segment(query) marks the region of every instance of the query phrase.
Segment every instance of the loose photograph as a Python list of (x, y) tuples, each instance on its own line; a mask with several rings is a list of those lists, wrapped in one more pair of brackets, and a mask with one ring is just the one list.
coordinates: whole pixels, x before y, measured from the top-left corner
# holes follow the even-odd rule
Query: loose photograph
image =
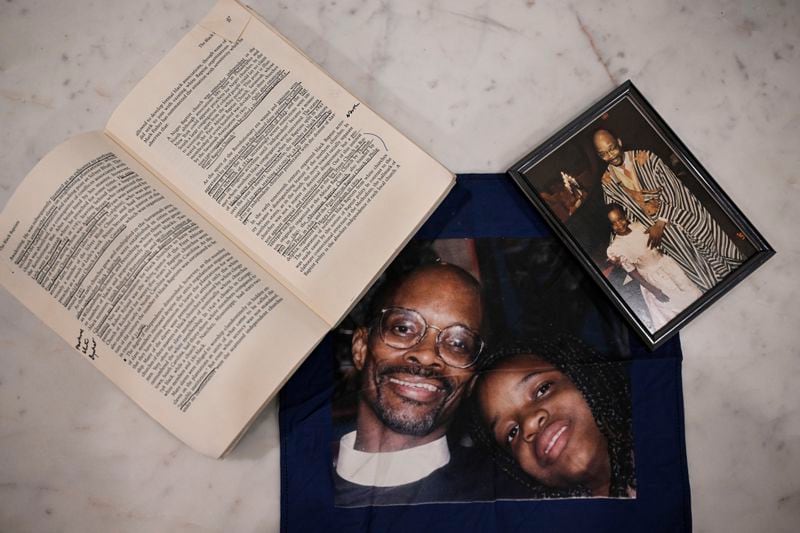
[(555, 238), (517, 239), (444, 239), (412, 242), (394, 262), (380, 281), (335, 331), (336, 388), (332, 409), (334, 436), (331, 446), (336, 505), (340, 507), (559, 498), (635, 498), (636, 490), (630, 386), (628, 330), (569, 253)]
[(625, 83), (513, 167), (510, 173), (535, 205), (650, 346), (656, 346), (774, 253), (766, 242), (630, 82)]

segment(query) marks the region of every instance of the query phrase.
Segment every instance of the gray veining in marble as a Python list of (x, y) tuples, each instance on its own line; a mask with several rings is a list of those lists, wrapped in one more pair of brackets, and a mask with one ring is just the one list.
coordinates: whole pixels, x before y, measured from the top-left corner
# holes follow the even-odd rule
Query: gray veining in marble
[[(659, 0), (643, 2), (419, 0), (396, 2), (374, 0), (286, 1), (252, 0), (251, 5), (348, 88), (449, 168), (458, 171), (501, 171), (621, 81), (630, 77), (771, 243), (779, 254), (683, 331), (686, 432), (696, 531), (796, 531), (800, 523), (800, 310), (797, 276), (800, 250), (795, 213), (800, 201), (800, 6), (796, 0), (678, 2)], [(167, 434), (4, 291), (0, 296), (0, 531), (258, 531), (278, 529), (278, 445), (275, 409), (269, 409), (228, 459), (219, 462), (199, 456)], [(99, 128), (134, 84), (209, 9), (212, 1), (96, 2), (88, 0), (1, 0), (0, 13), (0, 205), (41, 156), (72, 134)]]

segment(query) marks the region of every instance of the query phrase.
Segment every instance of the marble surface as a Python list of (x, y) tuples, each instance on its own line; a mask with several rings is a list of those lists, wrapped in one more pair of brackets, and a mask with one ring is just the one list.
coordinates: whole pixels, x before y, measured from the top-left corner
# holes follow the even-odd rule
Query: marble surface
[[(800, 347), (797, 268), (800, 252), (794, 208), (800, 203), (800, 3), (795, 0), (675, 2), (496, 1), (253, 0), (259, 12), (342, 83), (453, 171), (501, 171), (620, 82), (630, 77), (777, 250), (779, 254), (683, 331), (686, 426), (695, 531), (797, 531), (800, 521)], [(199, 456), (166, 433), (4, 291), (0, 295), (0, 531), (270, 531), (278, 528), (278, 439), (274, 405), (265, 412), (229, 459), (216, 461)], [(1, 0), (0, 9), (0, 202), (3, 206), (17, 184), (41, 156), (71, 134), (100, 128), (137, 80), (209, 9), (212, 0), (114, 1)]]

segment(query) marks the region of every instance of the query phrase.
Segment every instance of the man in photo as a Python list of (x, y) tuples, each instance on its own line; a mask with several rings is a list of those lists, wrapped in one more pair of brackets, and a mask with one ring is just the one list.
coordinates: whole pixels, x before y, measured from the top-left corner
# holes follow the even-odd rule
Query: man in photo
[(354, 330), (351, 348), (353, 362), (359, 381), (355, 428), (340, 439), (335, 459), (336, 506), (351, 506), (446, 501), (467, 501), (478, 498), (477, 492), (484, 484), (468, 478), (478, 471), (460, 452), (466, 449), (448, 441), (447, 433), (457, 409), (471, 387), (477, 362), (484, 348), (480, 333), (484, 317), (480, 285), (470, 274), (458, 267), (446, 264), (433, 264), (418, 268), (383, 289), (373, 301), (368, 324)]
[(608, 165), (602, 177), (602, 186), (605, 204), (616, 203), (623, 206), (632, 222), (639, 222), (648, 230), (648, 246), (654, 248), (661, 246), (667, 255), (676, 260), (689, 278), (704, 292), (710, 289), (744, 261), (744, 256), (707, 210), (689, 189), (684, 186), (669, 167), (656, 155), (646, 150), (623, 151), (621, 139), (606, 129), (598, 129), (592, 137), (597, 155)]

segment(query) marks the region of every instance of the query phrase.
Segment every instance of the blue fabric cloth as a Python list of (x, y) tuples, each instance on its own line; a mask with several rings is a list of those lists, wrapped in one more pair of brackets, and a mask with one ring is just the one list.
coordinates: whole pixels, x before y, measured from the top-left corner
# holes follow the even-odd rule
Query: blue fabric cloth
[[(679, 532), (691, 530), (690, 498), (685, 448), (681, 378), (681, 349), (677, 336), (651, 353), (630, 334), (633, 422), (637, 484), (637, 499), (579, 499), (345, 508), (334, 508), (331, 444), (334, 440), (331, 413), (331, 398), (334, 390), (333, 369), (333, 338), (327, 337), (289, 381), (280, 393), (281, 478), (281, 526), (283, 532), (308, 531), (438, 531), (556, 531), (560, 532), (615, 531)], [(476, 237), (541, 237), (551, 235), (549, 228), (505, 174), (491, 175), (461, 175), (455, 188), (415, 237), (421, 239)]]

